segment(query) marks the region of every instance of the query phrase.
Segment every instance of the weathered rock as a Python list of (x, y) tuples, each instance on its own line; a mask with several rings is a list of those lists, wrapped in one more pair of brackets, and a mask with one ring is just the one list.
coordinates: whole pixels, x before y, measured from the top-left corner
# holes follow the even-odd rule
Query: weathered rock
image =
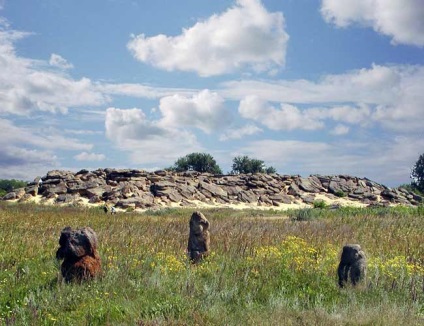
[(172, 202), (176, 202), (177, 203), (181, 201), (182, 201), (183, 197), (175, 190), (171, 192), (168, 196), (168, 197)]
[(25, 193), (29, 194), (33, 196), (36, 196), (38, 193), (38, 185), (32, 185), (25, 188)]
[(118, 203), (123, 207), (162, 207), (176, 202), (186, 206), (191, 201), (197, 200), (212, 204), (216, 203), (221, 204), (243, 202), (255, 205), (277, 206), (283, 203), (287, 204), (295, 202), (313, 204), (314, 194), (320, 193), (328, 198), (333, 200), (341, 196), (366, 204), (380, 203), (384, 205), (389, 204), (416, 205), (424, 201), (422, 197), (412, 193), (403, 188), (397, 189), (391, 189), (365, 178), (357, 178), (344, 175), (330, 176), (323, 176), (317, 175), (306, 177), (273, 174), (221, 175), (215, 175), (193, 171), (178, 173), (161, 170), (151, 173), (142, 170), (126, 169), (98, 169), (94, 171), (82, 170), (76, 173), (56, 170), (50, 171), (43, 177), (41, 186), (35, 181), (20, 190), (15, 190), (2, 198), (6, 200), (15, 200), (21, 198), (23, 202), (38, 194), (42, 196), (42, 202), (53, 197), (57, 203), (70, 202), (78, 199), (77, 195), (86, 198), (92, 203), (105, 202), (112, 205)]
[(291, 204), (292, 202), (292, 200), (290, 196), (283, 194), (277, 194), (275, 195), (269, 196), (269, 199), (273, 201), (272, 202), (288, 204)]
[(47, 187), (44, 183), (42, 189), (43, 189), (43, 193), (45, 192), (47, 193), (60, 195), (58, 194), (66, 194), (68, 191), (68, 189), (65, 183), (62, 182), (62, 183), (50, 185), (50, 186)]
[(289, 188), (288, 190), (288, 194), (293, 196), (300, 197), (303, 193), (295, 183), (292, 183)]
[(95, 196), (99, 197), (99, 198), (103, 197), (103, 194), (109, 190), (111, 189), (110, 186), (108, 187), (99, 187), (87, 189), (86, 190), (85, 192), (88, 198), (90, 199)]
[(308, 178), (300, 178), (296, 180), (296, 184), (298, 185), (301, 190), (312, 193), (318, 193), (323, 191), (324, 190), (319, 179), (315, 176), (312, 176)]
[(77, 196), (70, 194), (61, 194), (56, 198), (55, 202), (61, 204), (68, 203), (72, 203), (80, 196)]
[(215, 197), (219, 196), (222, 197), (226, 197), (228, 196), (227, 192), (220, 187), (215, 185), (204, 182), (200, 182), (199, 185), (199, 189), (204, 190), (202, 189), (206, 190), (211, 193), (212, 196)]
[(257, 203), (259, 198), (251, 191), (241, 191), (238, 195), (238, 199), (242, 202), (251, 203)]
[(14, 191), (8, 193), (1, 199), (6, 200), (13, 200), (18, 199), (16, 192), (12, 192)]

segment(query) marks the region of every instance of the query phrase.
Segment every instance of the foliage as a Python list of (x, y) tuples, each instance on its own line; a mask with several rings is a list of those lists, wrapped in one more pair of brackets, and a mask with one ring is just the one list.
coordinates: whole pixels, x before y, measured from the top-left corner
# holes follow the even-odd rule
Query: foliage
[(334, 193), (335, 195), (336, 196), (342, 198), (342, 197), (346, 197), (346, 192), (345, 194), (342, 190), (338, 190)]
[(402, 188), (408, 191), (416, 194), (419, 195), (423, 196), (424, 194), (424, 192), (421, 191), (415, 186), (411, 183), (412, 184), (402, 184), (397, 188), (400, 189)]
[(248, 156), (238, 156), (233, 159), (232, 169), (231, 173), (234, 174), (260, 173), (265, 173), (269, 174), (276, 173), (276, 169), (272, 166), (268, 167), (265, 167), (264, 161), (256, 159), (249, 158)]
[[(188, 221), (193, 209), (171, 209), (138, 213), (121, 213), (116, 216), (105, 215), (100, 209), (40, 206), (29, 204), (13, 204), (0, 202), (0, 240), (0, 279), (0, 325), (279, 325), (422, 325), (424, 321), (424, 247), (423, 210), (406, 207), (326, 210), (308, 209), (319, 214), (319, 219), (296, 221), (286, 219), (277, 211), (214, 209), (202, 211), (211, 223), (211, 255), (200, 265), (190, 264), (185, 254), (188, 234)], [(82, 284), (64, 284), (57, 279), (59, 264), (54, 257), (61, 229), (68, 224), (73, 227), (90, 226), (97, 232), (99, 240), (98, 250), (103, 263), (103, 276), (97, 280)], [(347, 243), (360, 243), (368, 258), (367, 280), (357, 288), (338, 289), (336, 273), (341, 247)]]
[(265, 173), (268, 174), (273, 174), (277, 173), (277, 171), (274, 167), (270, 166), (265, 168)]
[(411, 177), (413, 181), (412, 180), (412, 185), (418, 189), (419, 191), (424, 192), (424, 153), (420, 155), (420, 156), (412, 169)]
[(313, 207), (316, 208), (320, 208), (322, 209), (327, 207), (328, 206), (324, 200), (317, 200), (313, 202)]
[(25, 187), (27, 184), (27, 182), (19, 180), (11, 179), (0, 179), (0, 196), (2, 196), (9, 192), (13, 191), (15, 189)]
[(217, 164), (214, 158), (210, 154), (204, 153), (192, 153), (178, 159), (170, 169), (177, 172), (182, 172), (186, 171), (191, 170), (197, 171), (203, 173), (205, 172), (215, 174), (222, 174), (222, 170)]

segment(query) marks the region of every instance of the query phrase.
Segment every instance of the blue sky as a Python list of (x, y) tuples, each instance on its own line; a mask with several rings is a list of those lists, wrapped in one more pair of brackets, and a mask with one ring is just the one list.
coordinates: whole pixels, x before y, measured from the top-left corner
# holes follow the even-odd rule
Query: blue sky
[(53, 169), (77, 170), (109, 167), (154, 170), (172, 165), (176, 159), (192, 152), (209, 152), (225, 172), (230, 172), (233, 158), (239, 154), (263, 160), (267, 166), (274, 166), (280, 174), (347, 174), (371, 179), (389, 186), (409, 183), (410, 169), (424, 150), (424, 6), (423, 0), (208, 0), (169, 1), (107, 0), (0, 0), (0, 177), (30, 180)]

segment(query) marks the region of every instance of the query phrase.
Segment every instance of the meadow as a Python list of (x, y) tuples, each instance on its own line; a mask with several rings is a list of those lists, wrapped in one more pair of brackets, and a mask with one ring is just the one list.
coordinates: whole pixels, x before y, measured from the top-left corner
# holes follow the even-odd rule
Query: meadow
[[(218, 209), (201, 210), (211, 223), (211, 255), (200, 265), (190, 265), (185, 254), (188, 237), (188, 223), (193, 209), (167, 209), (142, 213), (123, 213), (106, 216), (100, 208), (58, 207), (0, 202), (0, 325), (424, 325), (424, 207), (313, 209), (282, 212), (269, 211)], [(104, 273), (100, 278), (81, 284), (63, 284), (58, 273), (60, 264), (55, 258), (60, 232), (67, 225), (74, 227), (90, 226), (97, 232)], [(368, 271), (366, 280), (360, 286), (338, 289), (336, 271), (342, 246), (347, 243), (359, 243), (367, 254)]]

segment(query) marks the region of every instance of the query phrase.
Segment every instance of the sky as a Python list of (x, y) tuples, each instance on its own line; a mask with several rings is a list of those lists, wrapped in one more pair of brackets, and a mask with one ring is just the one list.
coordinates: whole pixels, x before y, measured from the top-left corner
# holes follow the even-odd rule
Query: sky
[(345, 174), (368, 178), (391, 187), (410, 182), (411, 168), (424, 151), (424, 0), (154, 0), (0, 0), (0, 178), (29, 180), (55, 169), (76, 171), (110, 167), (144, 169), (150, 171), (169, 167), (179, 158), (194, 152), (210, 153), (225, 173), (230, 172), (234, 156), (244, 155), (262, 160), (281, 174), (308, 176), (312, 174), (333, 175)]

